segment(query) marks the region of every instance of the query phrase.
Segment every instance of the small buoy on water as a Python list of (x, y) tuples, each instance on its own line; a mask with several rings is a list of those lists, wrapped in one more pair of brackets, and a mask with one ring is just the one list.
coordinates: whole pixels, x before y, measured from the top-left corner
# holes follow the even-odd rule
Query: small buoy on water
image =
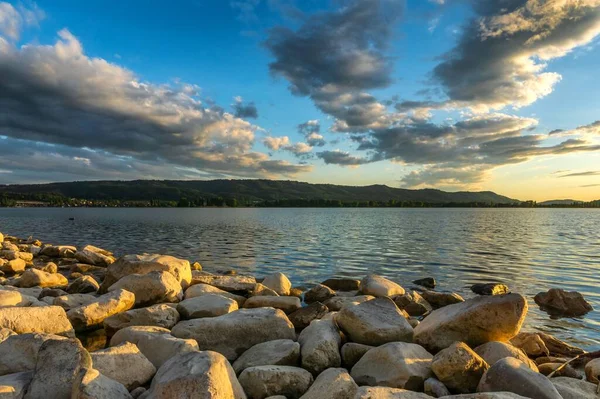
[(68, 219), (72, 221), (76, 219), (74, 217), (70, 217), (70, 218)]

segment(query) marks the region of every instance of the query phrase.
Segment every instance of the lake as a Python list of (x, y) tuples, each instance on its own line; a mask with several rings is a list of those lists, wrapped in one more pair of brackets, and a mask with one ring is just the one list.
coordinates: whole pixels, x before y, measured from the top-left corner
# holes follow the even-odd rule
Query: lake
[(153, 252), (173, 255), (200, 262), (207, 271), (237, 270), (241, 274), (262, 276), (275, 271), (284, 272), (296, 285), (308, 285), (335, 276), (362, 278), (367, 273), (381, 274), (410, 289), (412, 280), (430, 275), (438, 281), (438, 290), (451, 290), (471, 298), (470, 285), (479, 282), (501, 282), (529, 298), (530, 307), (525, 330), (538, 329), (590, 350), (600, 347), (600, 316), (597, 310), (582, 318), (552, 319), (533, 302), (532, 298), (536, 293), (555, 287), (580, 291), (596, 309), (600, 311), (600, 209), (406, 209), (398, 208), (314, 209), (310, 208), (278, 209), (226, 209), (210, 208), (188, 209), (152, 209), (36, 208), (8, 209), (0, 209), (0, 232), (25, 237), (32, 235), (46, 243), (81, 245), (92, 244), (114, 251), (116, 255), (131, 253)]

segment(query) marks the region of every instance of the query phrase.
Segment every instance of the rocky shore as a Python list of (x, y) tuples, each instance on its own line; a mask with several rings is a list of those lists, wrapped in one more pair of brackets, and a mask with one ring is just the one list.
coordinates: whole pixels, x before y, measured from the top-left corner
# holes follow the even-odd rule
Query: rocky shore
[[(383, 276), (369, 275), (360, 280), (336, 277), (310, 287), (294, 287), (285, 275), (277, 272), (262, 278), (238, 275), (235, 271), (209, 273), (199, 264), (171, 256), (155, 254), (127, 255), (116, 258), (110, 251), (90, 245), (80, 248), (0, 235), (0, 399), (109, 399), (131, 398), (152, 399), (220, 398), (385, 399), (470, 398), (489, 399), (574, 399), (599, 398), (600, 352), (587, 353), (546, 333), (520, 331), (528, 310), (528, 299), (500, 284), (479, 284), (472, 287), (473, 297), (465, 300), (459, 294), (436, 290), (434, 278), (420, 279), (410, 291)], [(580, 293), (552, 289), (535, 296), (534, 302), (554, 316), (582, 316), (593, 309)]]

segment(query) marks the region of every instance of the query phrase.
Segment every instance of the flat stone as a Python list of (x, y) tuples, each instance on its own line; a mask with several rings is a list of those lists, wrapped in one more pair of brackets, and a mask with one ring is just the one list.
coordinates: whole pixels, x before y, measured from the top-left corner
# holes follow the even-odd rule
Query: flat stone
[(421, 295), (434, 309), (438, 309), (446, 306), (458, 303), (464, 302), (464, 300), (459, 294), (450, 292), (439, 292), (426, 290), (421, 293)]
[(360, 286), (360, 280), (353, 279), (347, 278), (333, 278), (323, 281), (321, 284), (326, 286), (336, 291), (350, 291), (359, 290)]
[(289, 279), (283, 273), (277, 272), (265, 277), (261, 284), (275, 291), (279, 295), (286, 296), (290, 294), (290, 289), (293, 287)]
[(553, 288), (546, 292), (540, 292), (534, 297), (534, 301), (544, 310), (545, 310), (552, 315), (565, 316), (581, 316), (594, 309), (593, 308), (580, 293), (575, 291), (569, 292), (562, 289)]
[(175, 337), (196, 339), (201, 350), (212, 350), (223, 354), (230, 361), (234, 360), (245, 351), (256, 344), (277, 339), (296, 339), (295, 329), (283, 311), (271, 308), (259, 308), (255, 309), (242, 309), (222, 316), (182, 321), (172, 328), (172, 333)]
[(155, 271), (144, 274), (131, 274), (122, 278), (108, 288), (108, 292), (119, 290), (126, 290), (135, 294), (135, 307), (143, 307), (161, 303), (172, 303), (181, 301), (183, 298), (183, 291), (180, 283), (169, 271)]
[(70, 309), (67, 313), (67, 317), (77, 332), (102, 328), (103, 321), (112, 315), (126, 311), (132, 308), (135, 302), (135, 297), (133, 293), (125, 290), (119, 289), (103, 295), (97, 298), (95, 302)]
[(342, 362), (345, 367), (349, 370), (361, 359), (363, 355), (375, 346), (372, 346), (350, 342), (343, 344), (341, 350)]
[(231, 299), (235, 300), (238, 304), (239, 308), (243, 307), (244, 303), (246, 300), (245, 296), (238, 295), (225, 291), (213, 286), (208, 284), (198, 283), (188, 288), (185, 292), (184, 298), (187, 299), (198, 297), (203, 295), (218, 294)]
[(155, 367), (141, 352), (136, 345), (129, 342), (125, 342), (116, 346), (90, 353), (93, 362), (94, 368), (100, 372), (105, 376), (114, 380), (122, 384), (130, 391), (149, 382), (157, 371)]
[(92, 265), (106, 267), (115, 262), (114, 257), (106, 255), (100, 252), (93, 251), (90, 247), (86, 247), (80, 251), (77, 251), (74, 256), (79, 262)]
[(341, 366), (341, 361), (340, 348), (342, 339), (338, 328), (335, 322), (331, 320), (315, 320), (306, 328), (301, 332), (298, 338), (301, 348), (301, 359), (302, 367), (316, 376), (326, 369)]
[(335, 318), (336, 321), (340, 327), (349, 338), (353, 342), (376, 346), (395, 341), (411, 342), (413, 337), (413, 330), (404, 316), (391, 299), (387, 298), (379, 298), (356, 305), (349, 305), (342, 308)]
[(423, 391), (424, 381), (433, 376), (431, 369), (431, 363), (433, 356), (422, 347), (413, 343), (393, 342), (368, 350), (351, 370), (351, 375), (358, 385), (383, 386), (407, 389), (415, 391)]
[(263, 399), (275, 395), (283, 395), (287, 398), (292, 399), (297, 399), (307, 392), (313, 381), (313, 376), (307, 371), (301, 368), (289, 366), (258, 366), (245, 369), (239, 376), (239, 382), (250, 399)]
[(244, 308), (255, 308), (270, 307), (282, 310), (283, 311), (288, 314), (293, 312), (301, 308), (301, 303), (300, 299), (296, 297), (286, 296), (254, 296), (247, 299), (244, 304)]
[(296, 329), (304, 329), (314, 320), (320, 319), (328, 313), (329, 309), (325, 305), (320, 302), (314, 302), (307, 306), (299, 309), (295, 311), (288, 315), (288, 317)]
[(18, 334), (31, 333), (43, 333), (60, 335), (70, 337), (74, 337), (74, 333), (73, 328), (63, 308), (56, 306), (47, 306), (43, 307), (22, 307), (16, 308), (12, 307), (4, 308), (0, 308), (0, 328), (7, 328)]
[(331, 399), (353, 399), (358, 389), (358, 385), (354, 381), (345, 368), (329, 368), (321, 373), (315, 380), (307, 392), (301, 396), (301, 399), (320, 399), (324, 398)]
[(33, 372), (21, 372), (19, 373), (11, 374), (0, 377), (0, 398), (5, 399), (22, 399), (24, 396), (30, 384), (33, 377)]
[(176, 308), (168, 304), (158, 304), (146, 308), (132, 309), (125, 312), (115, 314), (107, 318), (103, 322), (103, 326), (108, 336), (113, 336), (118, 330), (133, 326), (153, 326), (165, 328), (169, 330), (179, 322), (180, 316)]
[(365, 295), (371, 295), (377, 297), (391, 297), (395, 295), (403, 295), (405, 292), (404, 288), (398, 284), (381, 276), (376, 275), (372, 274), (365, 277), (361, 282), (360, 287), (360, 291)]
[(450, 390), (457, 393), (470, 393), (475, 391), (481, 378), (489, 367), (486, 361), (465, 344), (461, 342), (456, 342), (447, 348), (443, 349), (434, 356), (431, 365), (431, 369), (439, 380)]
[(365, 302), (376, 298), (370, 295), (360, 295), (358, 296), (353, 296), (349, 297), (341, 296), (336, 296), (329, 299), (324, 302), (330, 311), (337, 311), (341, 310), (344, 306), (349, 305), (354, 305)]
[(194, 275), (193, 285), (201, 283), (211, 285), (227, 292), (248, 292), (254, 290), (256, 283), (256, 279), (251, 276), (222, 276), (206, 275), (200, 276)]
[(520, 349), (508, 343), (495, 341), (493, 341), (480, 345), (473, 350), (480, 356), (491, 366), (501, 359), (507, 357), (512, 357), (520, 360), (533, 370), (537, 372), (538, 368), (534, 361), (533, 361)]
[(18, 285), (25, 288), (32, 287), (64, 287), (68, 286), (68, 282), (67, 278), (60, 274), (56, 273), (49, 273), (39, 270), (33, 268), (25, 271), (21, 276), (18, 281)]
[(97, 370), (90, 368), (82, 368), (73, 386), (70, 398), (73, 399), (133, 399), (124, 385), (102, 374)]
[(547, 377), (533, 371), (522, 362), (517, 359), (508, 357), (500, 360), (491, 366), (482, 378), (477, 389), (478, 392), (512, 392), (526, 397), (540, 399), (563, 399), (554, 386)]
[(282, 339), (264, 342), (253, 346), (242, 354), (232, 365), (236, 373), (239, 374), (245, 369), (250, 367), (268, 365), (276, 365), (297, 366), (300, 358), (300, 344), (289, 339)]
[(420, 323), (414, 330), (414, 342), (419, 344), (435, 353), (457, 341), (463, 341), (472, 348), (491, 341), (508, 341), (518, 333), (527, 313), (527, 300), (519, 294), (508, 294), (500, 296), (481, 296), (456, 304), (447, 306), (441, 309), (435, 310)]
[(304, 294), (304, 301), (309, 304), (316, 302), (323, 302), (330, 298), (334, 297), (337, 293), (326, 285), (318, 284)]
[(223, 315), (238, 310), (238, 303), (232, 299), (216, 294), (209, 294), (201, 296), (187, 299), (177, 305), (177, 310), (183, 319), (193, 319), (207, 317), (214, 317)]
[(479, 295), (499, 295), (508, 294), (510, 291), (506, 285), (498, 283), (479, 283), (471, 286), (471, 291)]

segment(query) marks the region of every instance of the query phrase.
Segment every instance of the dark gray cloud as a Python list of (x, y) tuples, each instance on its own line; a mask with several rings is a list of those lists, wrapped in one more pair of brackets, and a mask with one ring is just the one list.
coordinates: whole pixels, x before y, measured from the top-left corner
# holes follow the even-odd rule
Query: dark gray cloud
[(326, 142), (323, 135), (320, 134), (321, 127), (318, 120), (310, 120), (306, 122), (298, 125), (298, 132), (304, 136), (307, 144), (313, 147), (320, 147), (325, 146)]
[(365, 158), (357, 157), (350, 154), (350, 153), (338, 150), (331, 151), (327, 151), (317, 152), (316, 156), (321, 159), (327, 164), (332, 164), (344, 166), (356, 166), (369, 163), (371, 161)]
[(254, 103), (255, 102), (244, 103), (242, 99), (238, 97), (233, 105), (232, 105), (234, 109), (234, 113), (236, 117), (245, 119), (250, 118), (254, 118), (254, 119), (258, 118), (258, 111)]
[(583, 172), (579, 172), (566, 174), (559, 176), (560, 178), (573, 177), (577, 177), (596, 176), (600, 176), (600, 171), (587, 171)]

